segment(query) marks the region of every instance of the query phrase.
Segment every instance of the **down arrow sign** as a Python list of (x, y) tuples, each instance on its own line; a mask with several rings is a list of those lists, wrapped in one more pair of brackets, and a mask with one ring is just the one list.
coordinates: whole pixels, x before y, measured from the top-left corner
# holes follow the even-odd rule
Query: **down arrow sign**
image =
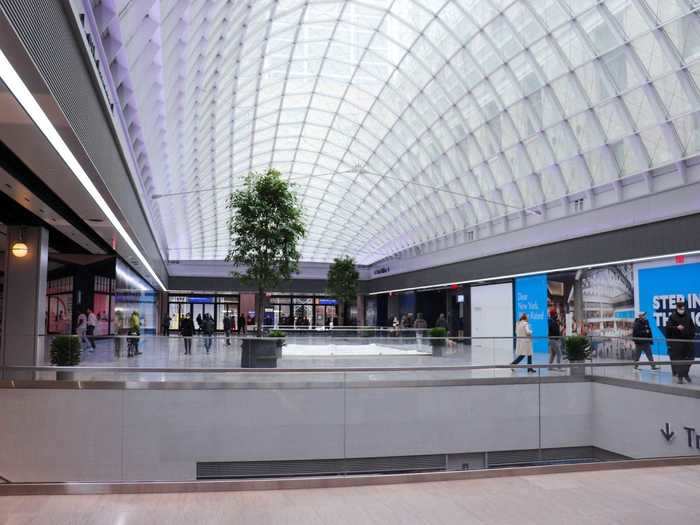
[(669, 442), (671, 441), (675, 434), (674, 432), (670, 431), (670, 427), (668, 421), (665, 425), (665, 429), (663, 428), (660, 430), (665, 439)]

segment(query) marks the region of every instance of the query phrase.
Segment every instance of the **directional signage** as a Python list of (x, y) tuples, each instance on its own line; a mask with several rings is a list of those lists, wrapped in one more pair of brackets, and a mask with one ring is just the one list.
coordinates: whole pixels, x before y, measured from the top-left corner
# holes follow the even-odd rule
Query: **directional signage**
[(663, 427), (661, 430), (662, 435), (663, 435), (667, 442), (670, 442), (673, 438), (675, 434), (674, 432), (670, 430), (670, 426), (668, 422), (665, 425), (665, 430)]
[[(684, 426), (682, 427), (686, 434), (687, 438), (687, 446), (690, 448), (694, 448), (700, 451), (700, 434), (697, 432), (695, 427)], [(660, 431), (666, 441), (670, 443), (673, 439), (676, 433), (673, 431), (669, 422), (666, 422), (664, 427), (661, 428)]]

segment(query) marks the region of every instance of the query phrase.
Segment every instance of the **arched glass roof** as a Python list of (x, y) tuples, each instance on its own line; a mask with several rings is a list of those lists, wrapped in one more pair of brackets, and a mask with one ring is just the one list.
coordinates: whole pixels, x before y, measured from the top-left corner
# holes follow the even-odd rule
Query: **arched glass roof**
[(129, 118), (145, 186), (165, 232), (169, 259), (222, 259), (228, 250), (226, 196), (249, 171), (275, 167), (295, 182), (306, 213), (309, 234), (302, 244), (303, 260), (326, 261), (346, 253), (365, 264), (510, 213), (538, 213), (543, 204), (619, 182), (626, 178), (696, 155), (700, 147), (700, 21), (697, 2), (690, 0), (254, 0), (92, 0), (124, 114)]

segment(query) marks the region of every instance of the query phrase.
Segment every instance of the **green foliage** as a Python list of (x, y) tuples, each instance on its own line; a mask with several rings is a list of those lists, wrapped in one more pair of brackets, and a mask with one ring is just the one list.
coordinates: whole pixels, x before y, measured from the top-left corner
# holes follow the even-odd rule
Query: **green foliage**
[(430, 344), (433, 347), (442, 347), (446, 345), (446, 338), (448, 334), (447, 329), (443, 327), (434, 327), (429, 330)]
[(232, 193), (229, 197), (228, 208), (232, 213), (228, 223), (230, 246), (226, 260), (234, 263), (236, 267), (245, 268), (245, 274), (234, 270), (233, 275), (240, 278), (244, 282), (254, 284), (259, 292), (269, 289), (277, 285), (281, 281), (289, 279), (298, 268), (300, 254), (297, 247), (298, 241), (306, 234), (301, 208), (291, 185), (273, 168), (264, 173), (250, 173), (246, 178), (243, 188)]
[(50, 357), (52, 365), (61, 366), (74, 366), (80, 364), (81, 352), (81, 348), (79, 336), (65, 335), (55, 336), (51, 343), (50, 350)]
[(359, 274), (356, 268), (354, 259), (348, 256), (339, 258), (335, 258), (328, 271), (327, 278), (327, 289), (328, 293), (339, 301), (347, 304), (352, 303), (356, 300)]
[(271, 330), (268, 335), (268, 337), (277, 338), (282, 338), (286, 337), (286, 334), (280, 330)]
[(564, 339), (564, 351), (565, 355), (570, 362), (583, 361), (587, 360), (591, 358), (591, 349), (589, 340), (583, 336), (576, 335), (572, 336), (569, 336)]
[(443, 327), (435, 327), (429, 330), (429, 337), (434, 338), (443, 338), (447, 337), (447, 329)]

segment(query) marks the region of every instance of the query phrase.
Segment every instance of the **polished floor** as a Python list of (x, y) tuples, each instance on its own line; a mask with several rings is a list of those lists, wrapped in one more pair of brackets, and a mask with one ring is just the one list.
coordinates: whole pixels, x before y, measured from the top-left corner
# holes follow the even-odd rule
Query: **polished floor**
[(668, 523), (678, 524), (697, 523), (700, 515), (700, 465), (627, 470), (555, 474), (474, 480), (325, 489), (144, 495), (72, 496), (22, 496), (0, 497), (0, 525), (137, 525), (166, 524), (171, 525), (264, 524), (343, 525), (439, 524), (540, 525), (552, 524), (633, 525)]

